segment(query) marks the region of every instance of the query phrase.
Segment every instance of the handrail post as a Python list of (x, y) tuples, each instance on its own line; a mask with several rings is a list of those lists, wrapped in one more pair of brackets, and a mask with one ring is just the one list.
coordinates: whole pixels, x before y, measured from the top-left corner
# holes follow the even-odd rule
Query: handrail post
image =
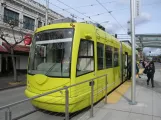
[(66, 86), (65, 93), (65, 120), (69, 120), (69, 92), (67, 87)]
[(94, 97), (94, 80), (92, 79), (91, 83), (90, 81), (91, 89), (91, 106), (90, 117), (91, 117), (95, 116), (93, 114), (93, 109)]
[(6, 112), (5, 110), (5, 120), (12, 120), (12, 114), (9, 108), (8, 108)]
[(107, 89), (108, 91), (107, 86), (108, 82), (107, 81), (107, 74), (105, 77), (105, 104), (107, 104)]

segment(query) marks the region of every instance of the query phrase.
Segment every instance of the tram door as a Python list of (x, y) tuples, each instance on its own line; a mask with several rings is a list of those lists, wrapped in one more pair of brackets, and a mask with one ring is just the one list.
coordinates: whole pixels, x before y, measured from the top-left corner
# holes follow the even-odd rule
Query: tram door
[(123, 81), (127, 80), (128, 74), (128, 68), (127, 70), (128, 66), (128, 53), (125, 52), (123, 55)]
[(128, 66), (128, 54), (129, 53), (125, 52), (125, 71), (124, 76), (125, 74), (125, 80), (127, 80), (128, 76), (128, 68), (127, 70)]

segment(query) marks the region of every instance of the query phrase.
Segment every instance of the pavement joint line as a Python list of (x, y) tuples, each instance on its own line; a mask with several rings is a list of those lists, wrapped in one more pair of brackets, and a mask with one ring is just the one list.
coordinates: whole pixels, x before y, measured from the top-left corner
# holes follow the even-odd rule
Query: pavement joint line
[(101, 109), (111, 109), (112, 110), (124, 112), (137, 114), (144, 115), (157, 117), (161, 118), (161, 116), (151, 115), (143, 113), (132, 112), (124, 110), (120, 110), (112, 108), (104, 108), (104, 107)]

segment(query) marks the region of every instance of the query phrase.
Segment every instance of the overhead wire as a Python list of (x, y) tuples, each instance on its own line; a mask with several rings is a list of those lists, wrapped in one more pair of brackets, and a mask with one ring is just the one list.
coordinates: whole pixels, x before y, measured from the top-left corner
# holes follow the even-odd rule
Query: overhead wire
[(101, 6), (108, 12), (111, 16), (119, 25), (124, 31), (125, 32), (126, 32), (125, 28), (120, 24), (116, 18), (112, 15), (111, 11), (110, 11), (97, 0), (96, 0), (100, 5)]
[[(147, 4), (143, 4), (142, 7), (152, 6), (153, 5), (160, 4), (161, 2), (157, 2), (155, 3)], [(91, 17), (98, 16), (109, 13), (107, 12), (101, 12), (103, 13), (99, 13), (91, 15), (89, 16)], [(115, 11), (126, 10), (130, 8), (124, 8), (120, 9), (118, 9), (110, 10), (113, 12)]]
[[(91, 7), (98, 5), (100, 4), (91, 4), (89, 5), (79, 6), (75, 7), (75, 9), (78, 8)], [(117, 1), (112, 1), (108, 2), (102, 2), (102, 4), (105, 4), (119, 2)], [(70, 10), (72, 8), (67, 8), (64, 10)]]
[(90, 17), (85, 15), (79, 11), (72, 7), (59, 0), (56, 0), (59, 2), (68, 7), (82, 15), (90, 19), (91, 21), (92, 19), (92, 22), (98, 23), (98, 22), (94, 20)]
[[(73, 15), (78, 18), (82, 20), (86, 20), (85, 19), (73, 14), (73, 13), (70, 12), (56, 5), (51, 2), (49, 2), (50, 4), (62, 10), (63, 11), (64, 11), (70, 14), (70, 16), (74, 17), (73, 16)], [(45, 1), (47, 0), (43, 0)]]
[[(95, 14), (88, 16), (90, 15), (86, 15), (80, 12), (74, 8), (72, 8), (66, 4), (59, 0), (59, 2), (60, 2), (70, 8), (67, 9), (63, 9), (63, 11), (67, 11), (67, 10), (72, 9), (78, 12), (86, 17), (90, 19), (91, 17), (98, 16), (106, 14), (110, 12), (121, 10), (125, 10), (129, 8), (117, 9), (105, 12)], [(157, 3), (143, 4), (143, 6), (148, 6), (158, 4), (160, 4), (161, 2), (155, 2)], [(92, 6), (99, 5), (101, 4), (90, 4), (92, 5), (88, 5), (77, 7), (78, 8)], [(112, 1), (110, 2), (105, 2), (103, 3), (99, 2), (102, 4), (110, 3), (115, 2), (117, 1)], [(112, 16), (114, 17), (113, 14)], [(55, 4), (54, 6), (56, 6)], [(60, 7), (59, 6), (59, 8), (60, 8)], [(62, 9), (62, 8), (61, 7), (61, 9)], [(69, 12), (70, 11), (68, 11), (68, 12)], [(112, 13), (111, 12), (111, 14), (112, 14)], [(122, 25), (121, 24), (121, 26), (122, 26)]]

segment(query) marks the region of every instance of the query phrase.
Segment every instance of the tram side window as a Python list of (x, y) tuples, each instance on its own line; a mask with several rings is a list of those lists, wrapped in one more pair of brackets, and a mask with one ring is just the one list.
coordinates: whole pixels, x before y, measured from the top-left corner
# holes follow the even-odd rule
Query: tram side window
[(102, 70), (104, 67), (104, 61), (103, 63), (104, 59), (103, 60), (104, 52), (104, 44), (100, 43), (97, 43), (97, 58), (98, 70)]
[(112, 47), (111, 46), (107, 46), (106, 44), (105, 48), (105, 52), (106, 60), (106, 68), (111, 68), (112, 66)]
[(85, 40), (81, 40), (80, 44), (78, 57), (77, 66), (76, 71), (77, 69), (77, 76), (78, 76), (89, 73), (93, 71), (94, 71), (94, 45), (93, 41)]
[(120, 66), (119, 65), (119, 55), (118, 48), (114, 48), (114, 67)]

